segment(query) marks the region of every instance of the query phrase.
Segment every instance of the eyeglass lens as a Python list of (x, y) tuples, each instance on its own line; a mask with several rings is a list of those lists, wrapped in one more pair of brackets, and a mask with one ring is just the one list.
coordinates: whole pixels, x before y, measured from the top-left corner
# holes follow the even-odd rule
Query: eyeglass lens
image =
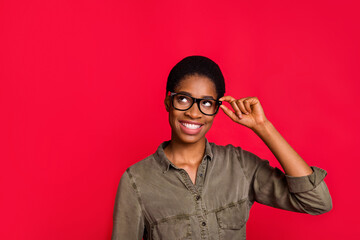
[[(190, 107), (193, 103), (193, 99), (191, 97), (184, 95), (178, 94), (174, 96), (174, 104), (175, 108), (182, 110), (186, 110), (190, 108)], [(218, 103), (214, 100), (205, 99), (200, 101), (200, 109), (203, 113), (208, 114), (213, 114), (216, 112)]]

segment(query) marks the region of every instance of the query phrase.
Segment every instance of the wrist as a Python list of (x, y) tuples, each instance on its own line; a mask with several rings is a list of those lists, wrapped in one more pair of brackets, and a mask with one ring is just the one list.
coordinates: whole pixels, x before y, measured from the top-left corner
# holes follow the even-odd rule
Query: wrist
[(258, 123), (251, 129), (258, 135), (259, 135), (268, 131), (272, 127), (272, 123), (270, 121), (266, 119), (266, 120), (260, 123)]

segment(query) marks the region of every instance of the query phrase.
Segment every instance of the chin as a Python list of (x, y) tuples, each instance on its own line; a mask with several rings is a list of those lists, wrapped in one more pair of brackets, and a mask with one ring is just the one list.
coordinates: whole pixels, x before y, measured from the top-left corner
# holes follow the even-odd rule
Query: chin
[(182, 142), (185, 143), (189, 144), (198, 142), (199, 141), (205, 137), (205, 135), (204, 134), (200, 134), (192, 135), (186, 134), (181, 132), (181, 129), (178, 130), (180, 131), (176, 133), (172, 136), (176, 136), (177, 139)]
[(183, 142), (190, 143), (195, 143), (202, 139), (203, 139), (204, 136), (184, 136), (186, 137), (182, 137)]

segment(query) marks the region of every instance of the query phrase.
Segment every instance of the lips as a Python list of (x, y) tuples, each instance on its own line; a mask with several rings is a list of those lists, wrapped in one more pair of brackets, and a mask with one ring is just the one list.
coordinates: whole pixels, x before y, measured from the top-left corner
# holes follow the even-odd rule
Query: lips
[(182, 130), (185, 134), (192, 135), (198, 134), (201, 130), (204, 124), (192, 121), (178, 121), (180, 122), (180, 126)]

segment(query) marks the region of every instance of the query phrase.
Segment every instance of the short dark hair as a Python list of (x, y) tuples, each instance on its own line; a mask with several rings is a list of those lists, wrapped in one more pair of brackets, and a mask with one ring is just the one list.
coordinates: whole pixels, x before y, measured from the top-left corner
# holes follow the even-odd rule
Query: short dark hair
[(192, 55), (184, 58), (173, 67), (170, 72), (167, 80), (166, 91), (166, 95), (169, 91), (174, 92), (175, 88), (180, 85), (180, 83), (185, 77), (197, 74), (199, 75), (208, 77), (214, 84), (216, 89), (217, 94), (217, 98), (221, 98), (225, 93), (225, 83), (223, 75), (219, 67), (215, 62), (208, 58), (203, 56), (196, 55)]

